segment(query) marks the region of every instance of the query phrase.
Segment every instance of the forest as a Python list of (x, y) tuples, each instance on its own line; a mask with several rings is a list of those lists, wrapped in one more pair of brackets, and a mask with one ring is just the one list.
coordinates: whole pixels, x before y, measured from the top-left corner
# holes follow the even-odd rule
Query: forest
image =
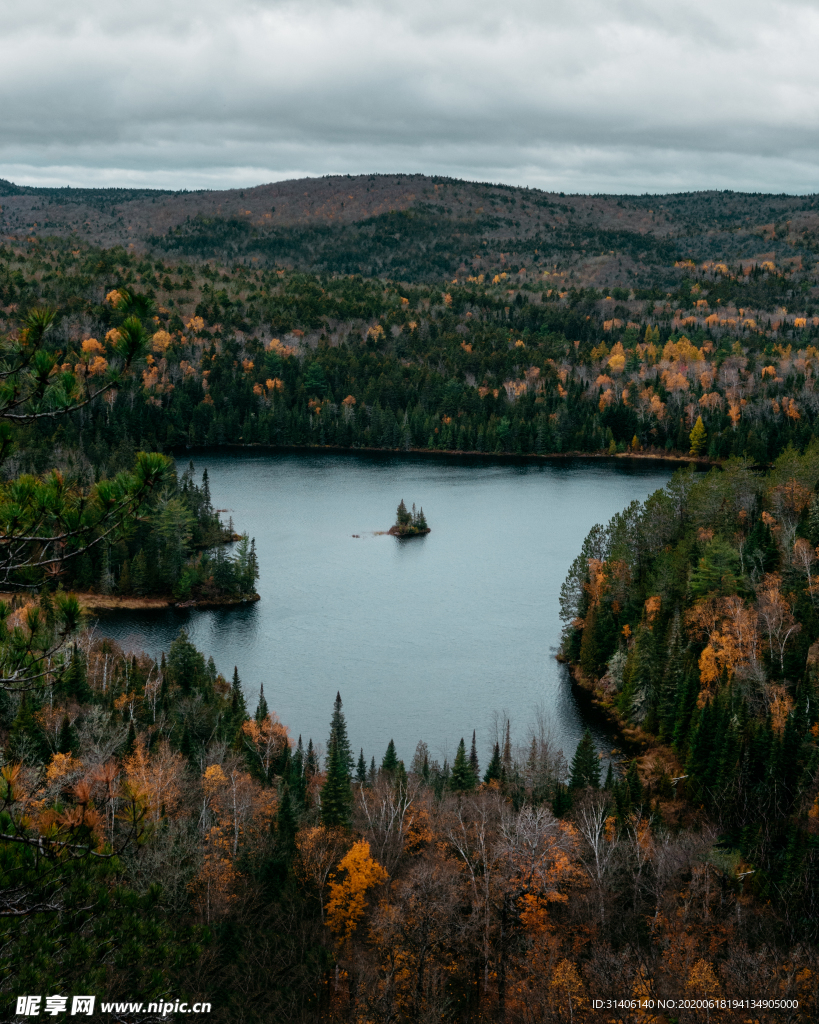
[(254, 445), (541, 456), (571, 453), (690, 456), (716, 461), (739, 455), (765, 465), (790, 444), (802, 451), (816, 432), (819, 316), (813, 316), (816, 272), (770, 262), (683, 264), (675, 290), (578, 287), (559, 269), (533, 277), (524, 267), (490, 275), (465, 274), (434, 288), (351, 276), (322, 276), (292, 271), (139, 258), (122, 250), (68, 249), (54, 241), (0, 250), (0, 298), (10, 330), (29, 309), (48, 304), (61, 312), (49, 341), (65, 366), (91, 378), (102, 372), (121, 323), (138, 316), (151, 340), (143, 368), (54, 430), (47, 418), (26, 424), (20, 436), (27, 467), (39, 472), (49, 464), (54, 441), (96, 471), (120, 469), (136, 450), (172, 451), (191, 446)]
[[(490, 235), (512, 222), (537, 250), (536, 219), (568, 218), (548, 261), (533, 264), (469, 235), (468, 266), (441, 229), (441, 263), (424, 259), (435, 215), (416, 206), (352, 221), (341, 231), (289, 222), (272, 240), (200, 213), (157, 237), (153, 249), (97, 244), (72, 233), (7, 237), (0, 251), (0, 969), (3, 993), (81, 991), (123, 1004), (112, 1019), (149, 1022), (161, 1017), (126, 1007), (134, 997), (211, 1002), (214, 1021), (379, 1022), (808, 1021), (817, 1019), (817, 855), (819, 828), (819, 445), (814, 384), (819, 352), (813, 237), (796, 215), (813, 216), (810, 199), (765, 230), (742, 225), (759, 198), (685, 199), (661, 214), (653, 199), (609, 202), (604, 224), (570, 197), (548, 199), (485, 187), (495, 207), (469, 222)], [(327, 736), (294, 737), (264, 686), (249, 707), (238, 666), (227, 680), (182, 631), (159, 661), (94, 636), (78, 594), (208, 601), (251, 598), (259, 572), (253, 542), (220, 521), (207, 482), (188, 461), (191, 449), (224, 445), (464, 453), (480, 458), (583, 456), (679, 458), (683, 466), (666, 487), (590, 532), (561, 590), (562, 651), (584, 700), (616, 730), (618, 744), (604, 758), (587, 732), (570, 761), (553, 743), (547, 721), (501, 722), (488, 759), (466, 733), (451, 763), (438, 763), (422, 740), (406, 765), (387, 736), (379, 749), (352, 751), (340, 692), (328, 714)], [(582, 239), (618, 247), (607, 283), (566, 252)], [(9, 189), (3, 198), (70, 208), (94, 198)], [(673, 213), (709, 251), (695, 259), (669, 228)], [(363, 273), (370, 242), (404, 261)], [(652, 219), (652, 235), (616, 227), (620, 213)], [(426, 517), (400, 503), (396, 525), (426, 530)], [(100, 218), (115, 202), (149, 203), (161, 196), (99, 196)], [(453, 216), (468, 218), (467, 200), (454, 197)], [(418, 231), (412, 246), (387, 235)]]

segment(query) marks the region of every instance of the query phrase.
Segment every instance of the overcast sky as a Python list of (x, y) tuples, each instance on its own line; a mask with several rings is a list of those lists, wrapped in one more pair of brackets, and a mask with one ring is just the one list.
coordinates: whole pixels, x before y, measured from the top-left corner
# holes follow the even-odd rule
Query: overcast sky
[(420, 172), (578, 192), (656, 192), (712, 188), (780, 192), (819, 192), (819, 2), (758, 0), (496, 0), (257, 0), (6, 0), (0, 37), (0, 176), (25, 184), (120, 185), (184, 188), (247, 186), (287, 178), (333, 173)]

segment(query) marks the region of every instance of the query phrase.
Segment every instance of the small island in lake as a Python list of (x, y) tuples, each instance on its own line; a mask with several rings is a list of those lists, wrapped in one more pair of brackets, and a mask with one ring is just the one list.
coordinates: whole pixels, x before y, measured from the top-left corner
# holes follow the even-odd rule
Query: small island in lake
[(410, 513), (402, 499), (398, 507), (396, 522), (387, 533), (399, 537), (408, 537), (427, 534), (431, 531), (424, 516), (423, 508), (417, 511), (414, 504)]

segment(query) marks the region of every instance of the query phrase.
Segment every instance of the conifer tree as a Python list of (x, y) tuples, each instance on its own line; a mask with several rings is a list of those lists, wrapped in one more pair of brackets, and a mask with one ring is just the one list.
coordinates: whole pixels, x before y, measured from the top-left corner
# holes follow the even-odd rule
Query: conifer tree
[(75, 751), (76, 743), (76, 738), (72, 729), (67, 715), (64, 715), (62, 720), (58, 744), (58, 752), (65, 754), (70, 754)]
[(231, 714), (234, 728), (238, 728), (248, 717), (246, 704), (237, 667), (235, 665), (231, 689)]
[(136, 734), (133, 720), (129, 723), (129, 727), (127, 735), (122, 751), (122, 755), (125, 756), (130, 755), (134, 751), (136, 744)]
[(598, 757), (590, 731), (586, 729), (573, 757), (570, 768), (570, 789), (584, 788), (588, 786), (599, 789), (600, 783), (600, 767)]
[(371, 786), (375, 784), (377, 777), (377, 770), (373, 754), (367, 774), (367, 784)]
[(461, 738), (451, 770), (450, 787), (454, 792), (466, 792), (472, 790), (476, 784), (466, 752), (464, 739)]
[(479, 763), (476, 746), (476, 731), (473, 730), (469, 759), (470, 768), (476, 785), (480, 778)]
[(85, 657), (75, 643), (71, 650), (71, 659), (67, 669), (55, 687), (55, 691), (74, 699), (79, 703), (87, 703), (93, 699), (93, 694), (87, 680)]
[(348, 737), (345, 717), (342, 708), (343, 707), (340, 692), (337, 692), (331, 722), (330, 736), (328, 742), (328, 751), (334, 742), (337, 746), (340, 762), (343, 766), (348, 780), (352, 775), (355, 763)]
[(331, 743), (326, 766), (326, 778), (321, 791), (321, 811), (322, 823), (328, 827), (347, 827), (350, 819), (350, 813), (353, 799), (347, 767), (342, 758), (337, 740), (334, 738)]
[(502, 766), (499, 743), (497, 741), (494, 746), (492, 757), (487, 768), (484, 778), (484, 782), (488, 784), (493, 781), (500, 781), (502, 773)]
[(415, 524), (419, 530), (428, 530), (428, 525), (424, 513), (422, 506), (419, 510), (416, 523)]
[(397, 511), (396, 525), (399, 529), (411, 525), (412, 521), (412, 518), (406, 507), (404, 500), (401, 498)]
[(507, 779), (511, 777), (512, 765), (511, 743), (510, 732), (510, 722), (508, 718), (506, 721), (504, 743), (502, 757), (502, 779)]
[(381, 768), (381, 772), (385, 773), (390, 776), (394, 775), (398, 766), (398, 760), (393, 739), (391, 738), (382, 761)]
[(268, 706), (264, 696), (263, 685), (261, 683), (258, 705), (254, 716), (257, 723), (261, 724), (268, 716), (269, 712)]
[(627, 771), (625, 781), (628, 790), (630, 802), (633, 806), (638, 805), (642, 802), (643, 794), (643, 787), (637, 770), (636, 761), (632, 760)]
[(614, 779), (612, 765), (611, 761), (609, 761), (607, 772), (603, 788), (607, 791), (611, 791), (613, 787), (614, 783)]
[(318, 758), (312, 742), (312, 738), (309, 738), (305, 761), (304, 775), (308, 781), (318, 774), (319, 770)]
[(552, 809), (555, 816), (559, 818), (571, 810), (572, 804), (572, 798), (570, 789), (563, 785), (558, 783), (556, 787), (552, 803)]
[(690, 445), (690, 454), (697, 456), (702, 455), (705, 451), (707, 443), (707, 433), (701, 416), (698, 416), (697, 420), (689, 435)]
[(131, 564), (131, 587), (135, 594), (140, 595), (148, 594), (150, 574), (144, 550), (141, 548)]
[(367, 768), (363, 753), (363, 748), (361, 748), (356, 770), (356, 781), (362, 785), (366, 784), (367, 778)]

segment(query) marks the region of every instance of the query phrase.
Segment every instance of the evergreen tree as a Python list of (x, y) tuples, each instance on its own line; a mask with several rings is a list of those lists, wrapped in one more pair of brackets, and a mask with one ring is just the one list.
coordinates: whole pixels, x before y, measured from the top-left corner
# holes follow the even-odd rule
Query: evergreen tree
[(66, 754), (76, 753), (78, 746), (76, 736), (72, 728), (67, 715), (65, 715), (62, 720), (58, 744), (58, 752)]
[(122, 756), (127, 756), (133, 753), (136, 745), (136, 733), (133, 720), (131, 720), (125, 742), (122, 749)]
[(361, 748), (356, 770), (356, 781), (362, 785), (366, 784), (367, 778), (367, 768), (363, 753), (363, 748)]
[(508, 718), (506, 721), (504, 743), (502, 757), (502, 781), (511, 778), (512, 766), (511, 741), (510, 732), (510, 722)]
[(149, 589), (149, 571), (147, 561), (144, 550), (141, 548), (137, 555), (132, 561), (130, 574), (131, 578), (131, 587), (134, 593), (138, 595), (144, 595), (148, 593)]
[(75, 700), (81, 704), (90, 702), (93, 698), (93, 694), (87, 680), (85, 657), (75, 643), (71, 649), (71, 658), (67, 669), (55, 686), (55, 691)]
[(450, 779), (450, 788), (456, 792), (466, 792), (474, 789), (475, 780), (466, 752), (464, 739), (461, 738), (452, 767)]
[(353, 799), (347, 766), (341, 754), (337, 740), (332, 738), (326, 766), (326, 778), (321, 791), (321, 813), (322, 823), (328, 827), (347, 827), (350, 820), (350, 813)]
[(476, 785), (480, 778), (479, 763), (476, 746), (476, 731), (473, 730), (469, 759), (470, 768)]
[(309, 738), (305, 761), (304, 774), (308, 781), (319, 773), (318, 757), (316, 753), (312, 742), (312, 738)]
[(269, 713), (268, 705), (264, 696), (263, 684), (261, 684), (258, 704), (255, 714), (255, 719), (257, 723), (261, 724), (267, 717)]
[(613, 787), (614, 783), (613, 769), (611, 761), (609, 761), (607, 772), (604, 784), (604, 789), (607, 791), (611, 791)]
[(643, 787), (637, 770), (636, 761), (632, 760), (627, 771), (625, 779), (625, 783), (628, 789), (629, 799), (632, 806), (636, 806), (642, 804), (643, 794)]
[(381, 768), (381, 772), (385, 773), (390, 776), (394, 775), (398, 766), (398, 760), (393, 739), (391, 738), (382, 761)]
[(404, 528), (412, 524), (412, 518), (406, 507), (404, 500), (402, 498), (397, 509), (396, 527), (400, 528)]
[(372, 787), (375, 783), (377, 778), (377, 770), (374, 756), (372, 756), (367, 775), (367, 784)]
[(352, 776), (355, 763), (348, 737), (345, 717), (342, 708), (341, 692), (337, 692), (331, 722), (330, 736), (328, 742), (328, 751), (334, 742), (338, 748), (338, 757), (344, 769), (348, 779)]
[(584, 788), (588, 786), (599, 789), (600, 783), (600, 767), (599, 760), (590, 731), (586, 729), (573, 757), (570, 768), (570, 789)]
[(572, 804), (572, 798), (570, 789), (561, 784), (557, 784), (552, 803), (552, 809), (555, 816), (559, 818), (571, 810)]
[(497, 741), (494, 746), (492, 757), (487, 768), (484, 778), (484, 782), (488, 784), (493, 781), (500, 781), (502, 773), (502, 766), (499, 743)]
[(244, 721), (248, 718), (247, 708), (239, 675), (237, 666), (235, 665), (231, 689), (231, 715), (234, 728), (239, 728)]
[(415, 522), (416, 527), (420, 530), (428, 530), (428, 525), (424, 513), (422, 506), (419, 510), (416, 523)]

